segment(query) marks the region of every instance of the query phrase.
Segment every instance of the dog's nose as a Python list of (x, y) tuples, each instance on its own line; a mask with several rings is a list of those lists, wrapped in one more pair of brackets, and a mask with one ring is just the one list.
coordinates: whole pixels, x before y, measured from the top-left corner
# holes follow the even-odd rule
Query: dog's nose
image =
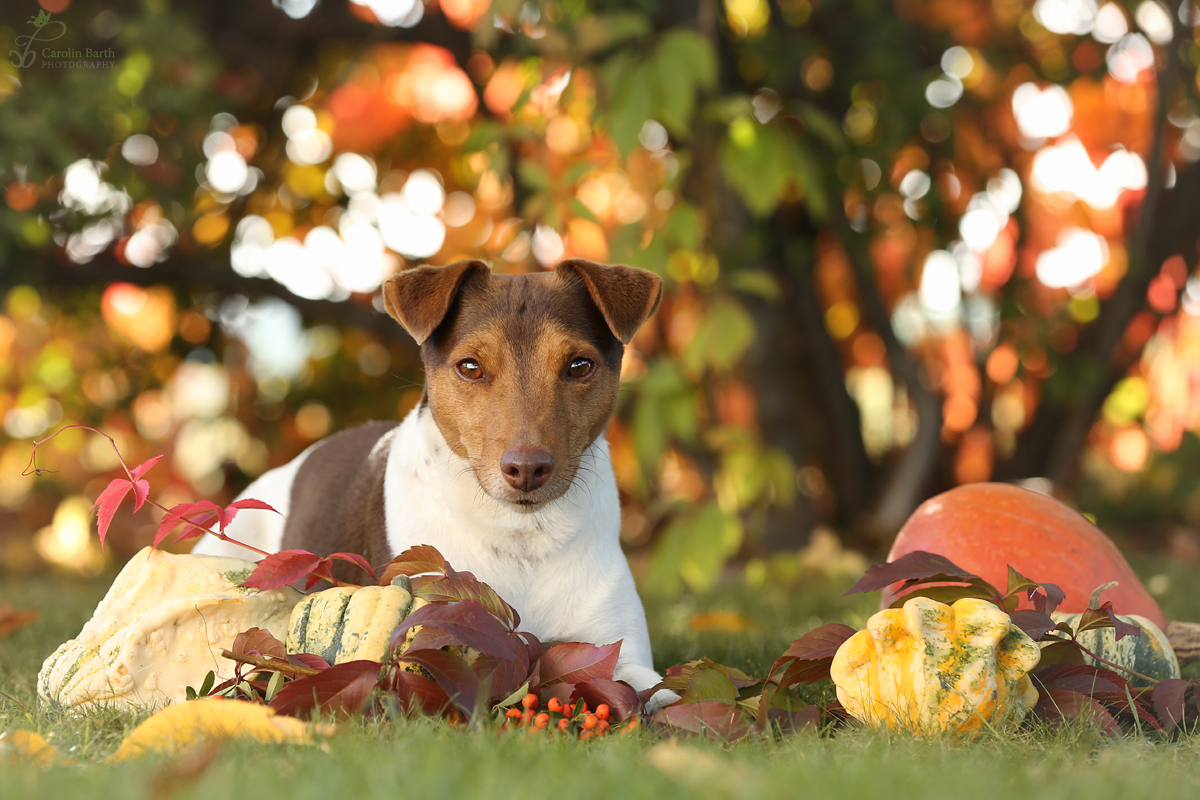
[(540, 448), (526, 447), (513, 447), (504, 452), (500, 463), (501, 471), (513, 487), (526, 492), (532, 491), (542, 486), (553, 472), (554, 460), (550, 452)]

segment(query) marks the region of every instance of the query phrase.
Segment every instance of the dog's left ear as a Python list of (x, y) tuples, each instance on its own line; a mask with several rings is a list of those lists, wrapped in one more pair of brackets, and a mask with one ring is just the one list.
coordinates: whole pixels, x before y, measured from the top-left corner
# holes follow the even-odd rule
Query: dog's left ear
[(573, 274), (581, 279), (612, 332), (622, 344), (628, 344), (646, 319), (657, 310), (662, 294), (662, 278), (647, 270), (621, 265), (606, 265), (583, 259), (569, 259), (559, 263), (555, 271), (561, 277)]
[(454, 299), (464, 284), (473, 277), (488, 278), (491, 269), (482, 261), (464, 260), (443, 267), (423, 266), (409, 269), (393, 276), (384, 282), (382, 289), (385, 309), (416, 341), (421, 346), (444, 319)]

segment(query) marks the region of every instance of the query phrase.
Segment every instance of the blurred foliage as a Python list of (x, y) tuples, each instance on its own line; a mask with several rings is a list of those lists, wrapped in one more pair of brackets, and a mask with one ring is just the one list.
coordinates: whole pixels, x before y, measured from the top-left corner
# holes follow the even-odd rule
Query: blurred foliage
[[(9, 59), (0, 63), (0, 282), (6, 294), (0, 322), (0, 564), (20, 570), (48, 562), (99, 571), (85, 506), (116, 464), (100, 442), (71, 434), (54, 440), (52, 474), (21, 478), (31, 439), (72, 421), (111, 432), (132, 464), (158, 451), (171, 455), (153, 488), (175, 500), (232, 493), (333, 429), (405, 413), (421, 394), (417, 350), (381, 311), (379, 282), (405, 265), (481, 256), (508, 273), (546, 269), (565, 256), (627, 263), (657, 271), (668, 283), (663, 307), (627, 349), (621, 408), (609, 431), (628, 547), (653, 547), (652, 584), (664, 590), (711, 588), (728, 559), (803, 545), (813, 525), (832, 523), (853, 546), (878, 549), (921, 499), (959, 482), (1042, 478), (1103, 514), (1147, 498), (1145, 513), (1106, 516), (1129, 525), (1200, 525), (1192, 452), (1200, 418), (1200, 282), (1197, 278), (1199, 13), (1192, 1), (994, 0), (398, 0), (171, 3), (167, 0), (24, 0), (6, 5), (0, 31)], [(118, 517), (117, 554), (141, 548), (152, 529)], [(41, 8), (54, 13), (40, 28), (30, 20)]]

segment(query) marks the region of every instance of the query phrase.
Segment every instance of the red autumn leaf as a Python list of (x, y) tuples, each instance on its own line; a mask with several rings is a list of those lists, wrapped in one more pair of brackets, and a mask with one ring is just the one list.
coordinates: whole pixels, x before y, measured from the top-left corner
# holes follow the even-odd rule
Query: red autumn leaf
[(392, 579), (399, 575), (413, 576), (426, 573), (437, 573), (443, 575), (450, 575), (455, 573), (445, 559), (437, 549), (431, 545), (418, 545), (404, 551), (395, 557), (386, 567), (379, 581), (386, 586)]
[(1031, 592), (1030, 597), (1033, 601), (1036, 610), (1047, 615), (1052, 614), (1065, 599), (1065, 593), (1057, 584), (1047, 583), (1042, 583), (1040, 592)]
[(285, 684), (270, 704), (279, 714), (303, 718), (310, 717), (319, 712), (323, 716), (347, 717), (357, 715), (363, 711), (378, 681), (382, 665), (377, 662), (361, 660), (334, 665), (316, 675), (302, 677)]
[(235, 637), (230, 651), (237, 654), (248, 654), (256, 651), (262, 655), (284, 659), (288, 656), (285, 645), (268, 631), (257, 627), (253, 627)]
[(1185, 721), (1185, 701), (1186, 695), (1191, 685), (1188, 680), (1172, 678), (1161, 681), (1153, 688), (1152, 699), (1157, 716), (1164, 731), (1169, 733)]
[(437, 716), (449, 708), (452, 704), (445, 691), (434, 681), (419, 674), (395, 670), (389, 686), (397, 699), (400, 708), (408, 714), (430, 716)]
[[(1105, 706), (1113, 715), (1139, 719), (1155, 730), (1163, 730), (1158, 720), (1143, 704), (1150, 700), (1144, 695), (1140, 696), (1123, 692), (1109, 692), (1097, 691), (1091, 693), (1091, 697)], [(1129, 701), (1132, 696), (1133, 702)]]
[(797, 711), (780, 708), (771, 708), (767, 710), (767, 724), (777, 729), (783, 734), (792, 735), (807, 727), (820, 727), (822, 714), (819, 705), (809, 705)]
[(481, 693), (486, 693), (490, 705), (511, 695), (529, 680), (529, 669), (527, 663), (497, 658), (492, 656), (479, 655), (471, 665), (478, 677)]
[(326, 560), (335, 559), (344, 561), (355, 564), (364, 570), (370, 577), (373, 581), (379, 581), (374, 570), (364, 557), (358, 554), (345, 552), (331, 553)]
[(15, 631), (32, 623), (39, 618), (39, 613), (34, 610), (20, 610), (5, 604), (0, 606), (0, 638), (6, 637)]
[(452, 652), (443, 650), (426, 650), (414, 651), (410, 650), (399, 659), (400, 663), (413, 663), (425, 669), (446, 694), (452, 703), (469, 716), (474, 715), (479, 699), (479, 678), (463, 658)]
[(485, 654), (520, 662), (526, 657), (526, 649), (521, 641), (480, 604), (469, 599), (451, 604), (427, 605), (410, 614), (392, 634), (391, 643), (394, 648), (402, 643), (405, 635), (411, 628), (420, 625), (436, 628), (457, 638), (460, 642)]
[(311, 552), (300, 550), (285, 550), (267, 556), (258, 562), (253, 572), (240, 586), (250, 588), (256, 588), (264, 591), (288, 586), (301, 578), (308, 576), (321, 565), (323, 559)]
[(178, 504), (167, 511), (156, 532), (154, 543), (155, 548), (174, 530), (179, 526), (186, 523), (187, 527), (176, 540), (177, 542), (203, 535), (219, 517), (220, 508), (208, 499), (195, 502)]
[(1048, 614), (1034, 610), (1021, 609), (1011, 612), (1010, 617), (1013, 624), (1024, 632), (1035, 641), (1039, 641), (1050, 631), (1055, 630), (1057, 624)]
[(830, 664), (839, 647), (857, 632), (852, 627), (838, 623), (830, 623), (814, 629), (792, 643), (789, 647), (773, 664), (768, 676), (772, 676), (780, 669), (787, 665), (787, 669), (780, 680), (780, 686), (788, 686), (798, 683), (812, 683), (828, 677)]
[(564, 643), (556, 645), (543, 654), (540, 660), (540, 679), (543, 686), (559, 683), (577, 684), (582, 682), (599, 678), (612, 680), (623, 640), (611, 644), (598, 646), (580, 642)]
[(632, 687), (625, 683), (601, 678), (597, 678), (576, 684), (570, 699), (574, 701), (581, 699), (585, 701), (590, 709), (595, 709), (601, 704), (608, 704), (612, 717), (619, 722), (641, 713), (642, 705), (637, 693)]
[(318, 655), (306, 653), (301, 653), (297, 654), (287, 654), (287, 660), (295, 666), (302, 666), (314, 669), (323, 670), (328, 669), (331, 665), (324, 659)]
[(859, 581), (845, 595), (863, 592), (879, 591), (894, 583), (930, 579), (953, 581), (967, 581), (978, 577), (954, 564), (943, 556), (923, 551), (914, 551), (903, 556), (894, 561), (870, 567)]
[(1109, 735), (1118, 735), (1120, 731), (1119, 725), (1105, 707), (1095, 699), (1074, 691), (1049, 689), (1039, 694), (1039, 700), (1033, 711), (1034, 716), (1052, 724), (1061, 721), (1069, 721), (1080, 718), (1090, 720)]
[(506, 602), (487, 584), (472, 578), (455, 577), (427, 582), (419, 587), (414, 587), (414, 593), (433, 603), (472, 600), (478, 603), (506, 624), (512, 629), (516, 629), (520, 623), (520, 618), (516, 611)]
[(742, 738), (750, 732), (751, 726), (749, 719), (737, 706), (714, 701), (699, 701), (701, 702), (677, 704), (661, 709), (650, 718), (651, 726), (671, 734), (689, 733), (726, 742), (732, 742)]
[(1090, 696), (1096, 692), (1115, 692), (1123, 694), (1130, 686), (1121, 676), (1109, 670), (1091, 665), (1056, 664), (1037, 668), (1032, 676), (1041, 689), (1074, 691)]

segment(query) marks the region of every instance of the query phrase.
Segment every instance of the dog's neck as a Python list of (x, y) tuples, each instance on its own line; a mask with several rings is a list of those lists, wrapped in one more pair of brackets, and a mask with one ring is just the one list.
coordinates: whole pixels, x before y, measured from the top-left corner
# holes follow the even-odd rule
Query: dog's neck
[[(469, 552), (469, 548), (531, 564), (541, 562), (573, 545), (578, 533), (585, 527), (599, 525), (609, 528), (614, 537), (619, 531), (619, 518), (607, 519), (619, 505), (607, 444), (602, 435), (587, 448), (569, 490), (558, 499), (531, 509), (496, 500), (483, 491), (468, 460), (452, 452), (426, 404), (421, 404), (404, 419), (396, 433), (385, 477), (389, 546), (394, 554), (422, 541), (436, 545), (455, 565), (459, 564), (443, 548)], [(469, 554), (462, 569), (474, 560)]]

